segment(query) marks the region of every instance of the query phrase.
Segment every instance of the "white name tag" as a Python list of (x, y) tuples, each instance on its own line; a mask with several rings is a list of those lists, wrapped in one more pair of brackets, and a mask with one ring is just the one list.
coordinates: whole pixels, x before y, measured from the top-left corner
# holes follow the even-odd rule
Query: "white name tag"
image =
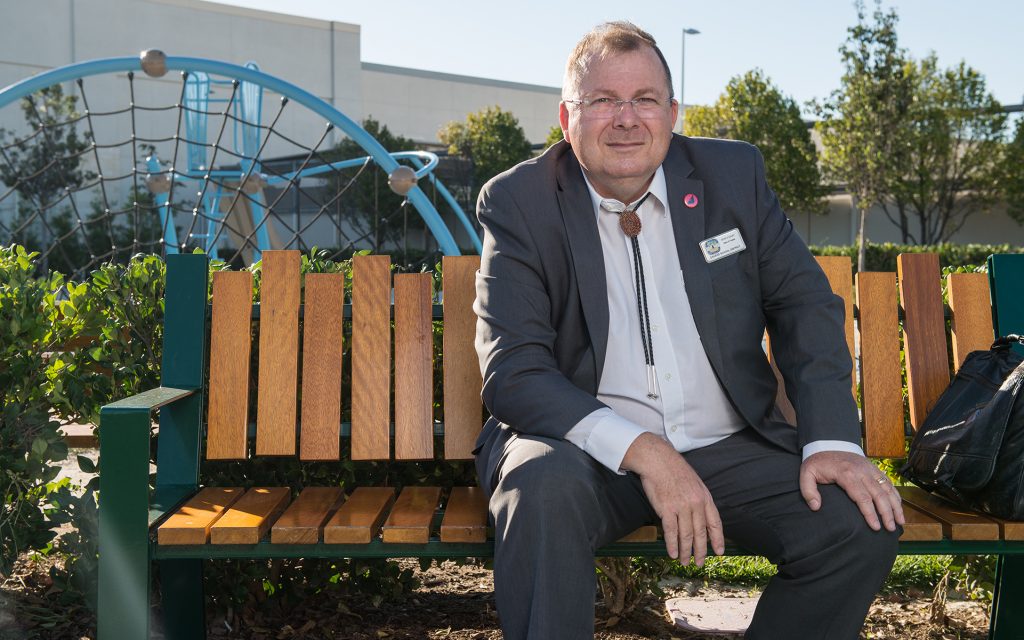
[(731, 230), (708, 239), (702, 240), (699, 245), (707, 264), (742, 251), (747, 248), (737, 227)]

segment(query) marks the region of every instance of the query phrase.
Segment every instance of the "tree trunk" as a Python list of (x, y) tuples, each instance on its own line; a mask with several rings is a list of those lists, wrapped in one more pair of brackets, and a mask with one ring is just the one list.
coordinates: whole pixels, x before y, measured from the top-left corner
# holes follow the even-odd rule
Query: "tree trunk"
[(899, 202), (898, 207), (900, 223), (901, 238), (904, 245), (909, 244), (909, 240), (908, 217), (906, 211), (906, 205)]
[(861, 207), (861, 203), (860, 198), (854, 195), (852, 199), (853, 210), (859, 214), (859, 226), (857, 239), (858, 249), (858, 255), (857, 268), (858, 272), (862, 272), (866, 270), (866, 253), (865, 230), (867, 211), (866, 207)]

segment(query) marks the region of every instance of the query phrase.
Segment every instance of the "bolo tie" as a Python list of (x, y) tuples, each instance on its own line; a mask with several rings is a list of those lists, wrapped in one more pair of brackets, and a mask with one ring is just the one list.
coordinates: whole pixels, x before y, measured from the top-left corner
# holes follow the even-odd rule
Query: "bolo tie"
[(658, 399), (657, 380), (654, 358), (643, 262), (637, 237), (641, 230), (642, 224), (637, 211), (651, 194), (648, 192), (634, 204), (628, 207), (620, 201), (608, 199), (602, 201), (600, 205), (608, 211), (618, 215), (619, 227), (631, 242), (634, 266), (634, 279), (641, 336), (648, 381), (648, 399)]

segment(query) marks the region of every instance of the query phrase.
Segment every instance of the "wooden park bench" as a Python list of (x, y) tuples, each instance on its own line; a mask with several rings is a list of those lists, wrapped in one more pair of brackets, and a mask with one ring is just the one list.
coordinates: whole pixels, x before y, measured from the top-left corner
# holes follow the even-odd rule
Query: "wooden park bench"
[[(475, 322), (472, 306), (478, 257), (444, 258), (442, 303), (432, 300), (432, 274), (392, 274), (387, 256), (355, 257), (349, 302), (342, 274), (302, 274), (297, 250), (264, 253), (259, 304), (253, 304), (251, 272), (214, 272), (212, 303), (208, 301), (209, 269), (205, 255), (168, 256), (162, 387), (105, 406), (101, 414), (99, 639), (144, 638), (149, 636), (152, 562), (159, 562), (165, 636), (192, 640), (205, 637), (201, 563), (226, 558), (486, 557), (492, 554), (484, 496), (478, 488), (392, 487), (200, 487), (202, 460), (247, 460), (254, 456), (297, 456), (301, 461), (378, 460), (468, 459), (482, 422), (479, 369), (473, 345)], [(906, 454), (905, 401), (909, 407), (909, 424), (916, 428), (950, 379), (947, 327), (937, 255), (913, 254), (899, 257), (899, 273), (860, 273), (854, 282), (849, 258), (820, 258), (834, 290), (847, 304), (847, 343), (852, 355), (859, 340), (861, 358), (855, 391), (861, 391), (865, 449), (869, 456), (900, 458)], [(999, 554), (999, 577), (992, 619), (992, 638), (1024, 638), (1024, 590), (1024, 525), (961, 511), (909, 486), (903, 491), (907, 522), (899, 551), (906, 554)], [(970, 350), (988, 348), (995, 333), (1024, 332), (1024, 256), (996, 256), (990, 260), (993, 304), (985, 274), (956, 274), (948, 277), (952, 362), (958, 366)], [(599, 552), (609, 556), (665, 555), (664, 545), (652, 525)], [(442, 422), (435, 420), (432, 322), (443, 322)], [(351, 395), (341, 398), (343, 327), (351, 325)], [(160, 409), (155, 491), (149, 491), (151, 419)], [(908, 384), (901, 380), (901, 332)], [(249, 416), (250, 388), (254, 389), (256, 416)], [(443, 434), (443, 452), (434, 452), (435, 436)], [(258, 350), (258, 364), (250, 371), (252, 350)], [(782, 391), (779, 406), (793, 412)], [(352, 421), (341, 424), (343, 403)]]

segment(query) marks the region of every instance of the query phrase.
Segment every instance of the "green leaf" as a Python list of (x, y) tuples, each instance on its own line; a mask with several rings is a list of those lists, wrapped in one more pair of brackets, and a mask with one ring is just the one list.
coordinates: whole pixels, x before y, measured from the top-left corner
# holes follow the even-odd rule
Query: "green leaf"
[(49, 455), (49, 460), (57, 462), (62, 461), (67, 458), (68, 451), (67, 444), (62, 440), (58, 440), (50, 443), (48, 447)]
[(42, 459), (46, 452), (48, 446), (46, 441), (40, 437), (36, 437), (33, 442), (31, 448), (32, 453), (38, 458)]
[(86, 456), (82, 455), (78, 455), (77, 458), (80, 470), (85, 473), (95, 473), (97, 469), (94, 461), (90, 458)]

